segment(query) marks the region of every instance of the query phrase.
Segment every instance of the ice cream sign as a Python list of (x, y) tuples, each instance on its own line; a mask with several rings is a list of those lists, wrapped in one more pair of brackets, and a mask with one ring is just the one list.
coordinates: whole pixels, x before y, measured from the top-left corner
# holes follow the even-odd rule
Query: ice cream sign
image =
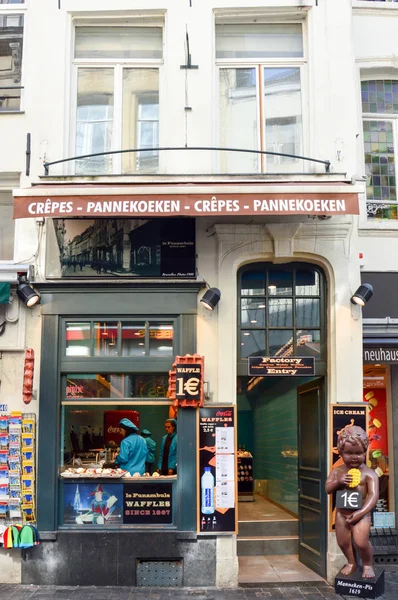
[(310, 376), (315, 375), (315, 361), (314, 357), (281, 357), (277, 356), (271, 357), (250, 356), (248, 360), (248, 376)]

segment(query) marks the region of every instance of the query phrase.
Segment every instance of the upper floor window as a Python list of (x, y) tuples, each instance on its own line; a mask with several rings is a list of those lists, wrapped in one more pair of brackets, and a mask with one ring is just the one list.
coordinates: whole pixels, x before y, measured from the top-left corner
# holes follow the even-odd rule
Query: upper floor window
[(361, 82), (364, 144), (367, 202), (367, 212), (369, 218), (397, 218), (397, 189), (396, 184), (397, 170), (396, 153), (395, 149), (398, 138), (398, 80), (373, 80)]
[(8, 13), (4, 13), (0, 12), (0, 112), (11, 111), (19, 111), (21, 103), (21, 92), (23, 41), (24, 16), (20, 14)]
[[(74, 63), (77, 71), (77, 92), (75, 146), (75, 155), (80, 156), (133, 148), (155, 148), (159, 146), (159, 69), (162, 59), (162, 29), (158, 27), (114, 26), (80, 26), (76, 28)], [(103, 173), (157, 172), (158, 166), (158, 151), (151, 150), (143, 152), (97, 156), (76, 161), (76, 172), (80, 174)]]
[[(302, 28), (299, 23), (278, 24), (252, 23), (248, 24), (221, 24), (216, 26), (216, 58), (219, 69), (220, 118), (220, 146), (225, 147), (266, 151), (291, 155), (303, 155), (302, 100), (302, 70), (305, 63)], [(223, 152), (221, 158), (221, 171), (228, 172), (301, 172), (303, 168), (302, 161), (292, 156), (278, 156)]]
[(12, 260), (14, 255), (14, 226), (15, 222), (13, 218), (13, 200), (11, 192), (0, 192), (0, 260)]

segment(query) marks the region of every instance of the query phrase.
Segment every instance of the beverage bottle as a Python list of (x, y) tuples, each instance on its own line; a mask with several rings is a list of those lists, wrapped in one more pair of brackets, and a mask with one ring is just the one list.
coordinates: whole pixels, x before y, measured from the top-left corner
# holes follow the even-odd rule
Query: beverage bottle
[(201, 478), (201, 510), (202, 514), (212, 514), (215, 512), (214, 501), (214, 477), (211, 472), (211, 467), (205, 467), (204, 472)]

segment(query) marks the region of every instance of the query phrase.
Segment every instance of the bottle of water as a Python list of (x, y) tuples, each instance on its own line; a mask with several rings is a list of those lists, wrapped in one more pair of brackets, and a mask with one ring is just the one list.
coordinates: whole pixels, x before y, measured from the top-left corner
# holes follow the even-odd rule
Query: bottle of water
[(214, 501), (214, 477), (211, 472), (211, 467), (204, 467), (204, 473), (201, 478), (201, 510), (202, 514), (212, 514), (215, 512)]

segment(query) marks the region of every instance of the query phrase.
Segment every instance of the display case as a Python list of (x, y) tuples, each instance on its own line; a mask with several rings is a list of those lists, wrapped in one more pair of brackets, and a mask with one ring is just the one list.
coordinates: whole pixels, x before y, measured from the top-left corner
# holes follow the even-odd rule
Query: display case
[(237, 463), (238, 495), (238, 501), (254, 501), (254, 488), (253, 465), (253, 457), (249, 451), (238, 451)]

